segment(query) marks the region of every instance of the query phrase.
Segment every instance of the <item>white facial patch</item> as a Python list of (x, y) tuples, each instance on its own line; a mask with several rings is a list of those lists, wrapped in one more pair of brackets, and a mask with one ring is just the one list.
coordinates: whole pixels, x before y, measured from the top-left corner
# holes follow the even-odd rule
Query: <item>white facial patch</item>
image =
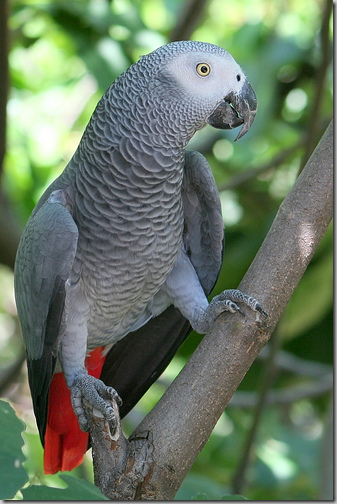
[[(190, 52), (179, 55), (167, 63), (166, 69), (171, 76), (175, 79), (180, 87), (196, 98), (199, 95), (201, 99), (208, 99), (217, 101), (222, 99), (231, 92), (239, 93), (246, 79), (246, 78), (241, 68), (229, 53), (221, 54), (215, 54), (204, 52)], [(204, 63), (210, 70), (207, 75), (200, 75), (197, 67)]]

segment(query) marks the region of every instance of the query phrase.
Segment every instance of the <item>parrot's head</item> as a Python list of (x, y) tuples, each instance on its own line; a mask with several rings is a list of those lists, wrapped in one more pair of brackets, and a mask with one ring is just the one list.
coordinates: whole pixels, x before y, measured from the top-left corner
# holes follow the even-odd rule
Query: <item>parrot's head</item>
[(231, 129), (243, 125), (235, 140), (242, 137), (250, 128), (255, 118), (257, 107), (257, 99), (254, 91), (241, 68), (227, 51), (215, 45), (202, 42), (188, 41), (170, 43), (153, 53), (164, 51), (164, 55), (171, 54), (168, 58), (163, 59), (160, 73), (161, 77), (161, 84), (164, 88), (167, 83), (170, 87), (170, 95), (174, 89), (175, 94), (181, 96), (182, 101), (189, 104), (188, 112), (198, 118), (199, 123), (197, 129), (201, 128), (207, 123), (216, 128), (225, 129)]

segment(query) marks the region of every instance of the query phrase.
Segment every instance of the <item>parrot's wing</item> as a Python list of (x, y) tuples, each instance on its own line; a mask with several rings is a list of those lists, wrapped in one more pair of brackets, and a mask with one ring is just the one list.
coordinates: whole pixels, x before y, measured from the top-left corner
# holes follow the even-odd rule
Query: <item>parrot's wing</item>
[(210, 167), (204, 156), (196, 151), (186, 151), (184, 177), (182, 188), (182, 196), (184, 208), (185, 223), (184, 230), (184, 243), (186, 252), (196, 271), (201, 284), (207, 296), (211, 293), (217, 280), (222, 265), (224, 241), (224, 225), (221, 210), (221, 205), (218, 190)]
[[(185, 319), (177, 308), (169, 306), (166, 310), (135, 331), (130, 333), (115, 344), (108, 353), (102, 371), (101, 378), (106, 384), (114, 387), (122, 398), (123, 403), (119, 410), (122, 417), (128, 413), (165, 369), (172, 359), (177, 350), (191, 331), (190, 323)], [(218, 277), (222, 263), (224, 229), (218, 192), (211, 170), (205, 158), (197, 152), (189, 151), (186, 155), (182, 195), (185, 219), (184, 236), (184, 246), (196, 270), (202, 286), (207, 296), (212, 290)]]
[(22, 236), (18, 249), (15, 267), (15, 287), (17, 307), (27, 352), (28, 373), (30, 386), (34, 403), (34, 408), (40, 433), (44, 432), (47, 410), (49, 385), (55, 368), (58, 346), (58, 339), (64, 306), (65, 294), (65, 284), (76, 253), (78, 233), (77, 227), (71, 215), (64, 205), (62, 190), (53, 192), (49, 198), (31, 217)]

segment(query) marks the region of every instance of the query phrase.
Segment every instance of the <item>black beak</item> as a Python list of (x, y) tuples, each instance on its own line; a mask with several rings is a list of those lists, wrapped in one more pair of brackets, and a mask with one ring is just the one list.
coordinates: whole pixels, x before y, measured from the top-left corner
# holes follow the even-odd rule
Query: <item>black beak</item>
[(206, 121), (213, 127), (221, 129), (232, 129), (237, 127), (243, 125), (235, 140), (237, 140), (247, 133), (254, 121), (257, 109), (257, 99), (254, 91), (251, 85), (246, 81), (239, 94), (232, 92), (222, 100)]

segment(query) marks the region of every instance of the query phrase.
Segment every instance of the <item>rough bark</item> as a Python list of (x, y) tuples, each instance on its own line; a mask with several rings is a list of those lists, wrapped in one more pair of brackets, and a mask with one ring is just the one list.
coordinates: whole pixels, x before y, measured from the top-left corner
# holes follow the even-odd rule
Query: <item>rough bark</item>
[(92, 448), (95, 484), (99, 487), (103, 494), (112, 500), (138, 500), (138, 486), (143, 483), (150, 471), (153, 460), (153, 447), (150, 433), (138, 433), (138, 435), (126, 439), (122, 430), (117, 403), (113, 400), (111, 403), (115, 413), (115, 424), (110, 426), (99, 411), (90, 409), (90, 405), (86, 403), (88, 418), (92, 420), (89, 425)]
[[(153, 447), (153, 459), (143, 483), (137, 482), (136, 499), (153, 500), (172, 500), (197, 456), (208, 439), (219, 417), (224, 410), (247, 371), (271, 335), (296, 286), (304, 273), (331, 220), (333, 208), (333, 128), (331, 123), (294, 186), (282, 204), (267, 236), (239, 288), (258, 299), (269, 314), (267, 321), (260, 323), (250, 311), (246, 311), (245, 315), (225, 313), (217, 319), (212, 329), (203, 339), (190, 359), (159, 402), (136, 429), (131, 437), (140, 437), (149, 432)], [(125, 500), (117, 491), (113, 497)], [(106, 465), (102, 471), (110, 472)]]

